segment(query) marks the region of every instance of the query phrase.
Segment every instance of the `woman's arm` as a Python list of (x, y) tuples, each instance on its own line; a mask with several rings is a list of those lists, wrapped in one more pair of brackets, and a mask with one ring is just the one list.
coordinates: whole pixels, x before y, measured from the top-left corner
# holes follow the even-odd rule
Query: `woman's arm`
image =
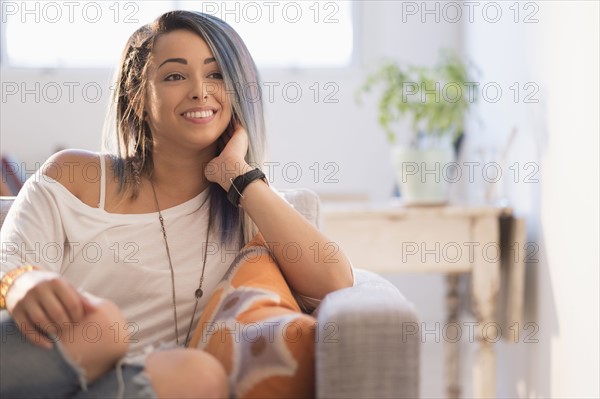
[[(36, 270), (28, 271), (16, 277), (6, 292), (5, 301), (6, 307), (19, 327), (24, 331), (35, 332), (35, 325), (43, 330), (54, 323), (60, 326), (79, 321), (94, 308), (73, 286), (61, 278), (59, 273), (64, 253), (65, 234), (57, 201), (53, 194), (52, 185), (61, 184), (70, 190), (76, 182), (68, 172), (78, 165), (82, 167), (90, 160), (81, 157), (76, 153), (64, 151), (50, 158), (35, 175), (31, 176), (22, 188), (7, 215), (0, 233), (2, 243), (0, 269), (4, 273), (28, 265), (36, 266)], [(24, 334), (33, 342), (44, 347), (51, 347), (51, 342), (40, 334)], [(50, 250), (59, 248), (58, 254)]]
[[(293, 290), (302, 295), (317, 299), (321, 299), (332, 291), (353, 285), (353, 277), (350, 262), (336, 243), (329, 240), (314, 227), (265, 183), (261, 179), (248, 184), (239, 203), (257, 226), (280, 266), (285, 277)], [(253, 169), (243, 160), (247, 147), (247, 133), (239, 124), (222, 153), (210, 162), (205, 171), (208, 179), (219, 184), (227, 191), (231, 185), (231, 179)]]
[(266, 184), (260, 179), (250, 184), (244, 191), (240, 204), (255, 223), (275, 257), (291, 287), (300, 294), (318, 299), (322, 299), (329, 292), (353, 285), (353, 277), (350, 263), (343, 252), (336, 243), (328, 239)]

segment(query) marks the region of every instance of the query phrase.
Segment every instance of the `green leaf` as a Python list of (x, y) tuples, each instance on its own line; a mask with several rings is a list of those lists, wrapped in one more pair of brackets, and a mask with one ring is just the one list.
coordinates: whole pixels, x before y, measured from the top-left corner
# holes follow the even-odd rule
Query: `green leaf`
[[(474, 95), (473, 102), (468, 100), (466, 83), (474, 81), (471, 71), (473, 67), (459, 57), (456, 53), (449, 51), (442, 51), (438, 63), (432, 67), (428, 67), (420, 65), (400, 65), (392, 61), (383, 62), (377, 70), (366, 77), (363, 85), (358, 88), (356, 93), (356, 101), (360, 101), (362, 94), (369, 93), (374, 87), (383, 86), (383, 90), (378, 105), (378, 120), (384, 131), (389, 142), (394, 143), (395, 135), (391, 125), (395, 122), (405, 118), (411, 120), (414, 135), (422, 128), (426, 129), (426, 133), (434, 136), (449, 135), (454, 139), (464, 130), (464, 118), (470, 107), (478, 100), (478, 96)], [(448, 101), (444, 95), (447, 85), (455, 85), (462, 89), (460, 97), (456, 100)]]

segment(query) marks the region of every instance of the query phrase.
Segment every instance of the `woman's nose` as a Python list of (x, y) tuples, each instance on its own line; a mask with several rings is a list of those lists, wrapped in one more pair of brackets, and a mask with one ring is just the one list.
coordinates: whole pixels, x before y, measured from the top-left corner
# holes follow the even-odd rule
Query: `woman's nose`
[(201, 81), (195, 84), (190, 92), (192, 100), (197, 100), (201, 99), (204, 101), (208, 100), (209, 95), (214, 95), (217, 90), (217, 85), (211, 82)]

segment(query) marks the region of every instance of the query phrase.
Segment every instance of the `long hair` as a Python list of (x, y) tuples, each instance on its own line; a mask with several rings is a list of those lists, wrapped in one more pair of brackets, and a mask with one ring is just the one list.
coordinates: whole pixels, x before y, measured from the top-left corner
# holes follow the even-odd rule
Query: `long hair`
[[(107, 118), (108, 125), (105, 129), (104, 148), (114, 156), (113, 169), (119, 183), (119, 192), (126, 197), (134, 198), (138, 196), (141, 178), (150, 176), (153, 169), (152, 151), (153, 147), (152, 133), (144, 118), (147, 81), (147, 72), (150, 56), (157, 38), (166, 33), (177, 30), (188, 30), (200, 36), (210, 48), (222, 72), (227, 93), (231, 96), (232, 118), (236, 118), (248, 133), (249, 146), (245, 159), (248, 164), (260, 167), (264, 161), (266, 142), (263, 108), (258, 70), (247, 48), (237, 33), (225, 22), (211, 15), (189, 11), (173, 11), (163, 14), (151, 23), (143, 26), (134, 32), (128, 41), (122, 55), (116, 81), (113, 97)], [(236, 208), (227, 201), (225, 191), (217, 184), (211, 182), (209, 195), (211, 212), (216, 222), (214, 228), (219, 228), (223, 242), (231, 242), (240, 237), (240, 245), (247, 243), (256, 231), (255, 226), (240, 208)], [(259, 96), (247, 96), (248, 89), (258, 89)]]

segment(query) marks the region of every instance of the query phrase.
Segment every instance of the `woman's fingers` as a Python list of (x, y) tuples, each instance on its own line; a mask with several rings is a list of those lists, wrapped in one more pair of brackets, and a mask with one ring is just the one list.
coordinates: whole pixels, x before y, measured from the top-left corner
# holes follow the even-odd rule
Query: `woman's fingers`
[(248, 148), (248, 138), (247, 133), (243, 126), (238, 121), (233, 125), (233, 129), (227, 129), (222, 136), (224, 147), (219, 157), (227, 159), (229, 158), (244, 159)]
[(238, 122), (236, 122), (235, 127), (231, 135), (231, 137), (228, 143), (231, 147), (232, 153), (244, 159), (245, 156), (248, 149), (248, 136), (247, 132), (242, 125)]
[(248, 171), (249, 166), (245, 163), (245, 158), (248, 148), (248, 135), (244, 127), (237, 121), (234, 126), (233, 130), (229, 129), (218, 139), (224, 143), (224, 147), (220, 154), (209, 162), (205, 170), (205, 175), (209, 181), (217, 183), (227, 191), (230, 185), (230, 178), (233, 178)]
[(68, 323), (80, 321), (83, 316), (83, 308), (80, 297), (76, 290), (69, 284), (61, 279), (53, 279), (40, 283), (26, 295), (31, 295), (33, 300), (39, 304), (43, 309), (45, 313), (51, 321), (57, 323), (61, 326), (67, 326)]
[(85, 303), (82, 295), (70, 284), (60, 279), (54, 279), (41, 282), (29, 291), (16, 305), (12, 313), (14, 319), (18, 321), (24, 335), (31, 341), (43, 347), (51, 346), (52, 338), (57, 339), (68, 333), (75, 323), (81, 322), (87, 310), (93, 312), (94, 306), (86, 300)]
[(36, 309), (34, 305), (30, 304), (27, 306), (16, 306), (11, 315), (13, 319), (23, 335), (32, 343), (43, 348), (51, 349), (53, 345), (52, 341), (39, 331), (43, 330), (43, 326), (47, 327), (50, 323), (39, 306)]
[[(81, 294), (71, 285), (67, 282), (60, 279), (50, 281), (50, 288), (52, 289), (52, 293), (51, 297), (56, 298), (56, 302), (52, 301), (48, 306), (52, 305), (57, 307), (52, 309), (46, 308), (51, 317), (57, 316), (56, 317), (55, 321), (74, 322), (79, 322), (84, 316), (85, 312)], [(57, 312), (52, 314), (51, 311)]]

